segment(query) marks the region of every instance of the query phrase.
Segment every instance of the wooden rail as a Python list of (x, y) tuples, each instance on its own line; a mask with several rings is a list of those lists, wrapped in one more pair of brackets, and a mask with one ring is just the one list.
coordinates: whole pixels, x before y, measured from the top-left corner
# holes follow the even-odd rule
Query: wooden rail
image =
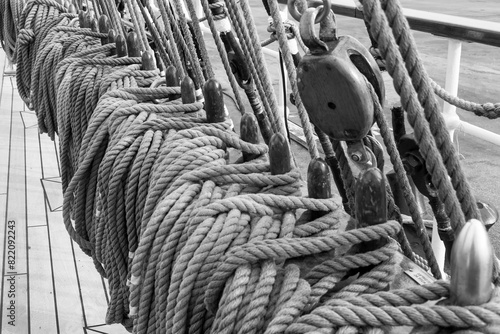
[[(403, 12), (407, 19), (412, 30), (428, 33), (442, 37), (459, 40), (465, 42), (471, 42), (500, 47), (500, 23), (473, 19), (412, 9), (403, 9)], [(332, 0), (332, 8), (335, 14), (359, 19), (363, 19), (363, 13), (356, 8), (353, 1), (339, 0)], [(288, 0), (277, 0), (281, 4), (286, 4)]]

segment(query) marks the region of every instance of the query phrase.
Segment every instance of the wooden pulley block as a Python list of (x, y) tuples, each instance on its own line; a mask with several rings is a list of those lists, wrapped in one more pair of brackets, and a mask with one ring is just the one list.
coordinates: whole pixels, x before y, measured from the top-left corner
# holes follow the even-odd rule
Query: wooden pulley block
[(297, 77), (300, 96), (312, 123), (333, 139), (348, 141), (360, 140), (366, 136), (374, 121), (374, 102), (371, 96), (369, 84), (373, 87), (382, 105), (385, 93), (384, 83), (379, 68), (368, 50), (358, 41), (354, 38), (349, 36), (337, 36), (335, 20), (332, 11), (327, 15), (320, 14), (324, 17), (320, 24), (319, 38), (316, 34), (314, 27), (316, 17), (322, 8), (308, 8), (302, 16), (300, 23), (300, 31), (303, 41), (309, 48), (309, 52), (302, 58), (297, 70)]

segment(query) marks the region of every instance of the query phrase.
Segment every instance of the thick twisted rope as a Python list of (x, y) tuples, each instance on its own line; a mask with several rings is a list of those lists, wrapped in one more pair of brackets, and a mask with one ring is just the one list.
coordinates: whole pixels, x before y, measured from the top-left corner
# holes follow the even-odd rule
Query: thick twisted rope
[[(236, 101), (238, 106), (239, 111), (243, 114), (245, 112), (245, 108), (243, 103), (239, 92), (239, 88), (235, 78), (232, 72), (228, 57), (226, 51), (215, 24), (216, 18), (212, 14), (210, 7), (214, 5), (208, 5), (208, 1), (201, 1), (205, 15), (209, 24), (210, 29), (213, 37), (220, 57), (224, 67), (225, 71), (230, 83)], [(220, 19), (224, 19), (224, 17)]]
[[(322, 200), (300, 197), (300, 174), (294, 169), (282, 175), (271, 175), (264, 157), (239, 165), (227, 160), (226, 148), (262, 155), (267, 152), (267, 146), (245, 143), (231, 131), (229, 122), (207, 124), (201, 103), (182, 104), (178, 100), (156, 105), (153, 101), (181, 91), (178, 87), (147, 88), (158, 71), (140, 71), (137, 58), (106, 58), (110, 47), (95, 46), (92, 41), (101, 35), (68, 38), (66, 34), (80, 31), (58, 26), (71, 24), (64, 18), (49, 21), (48, 26), (37, 29), (33, 34), (43, 39), (29, 44), (42, 51), (34, 62), (40, 65), (46, 60), (51, 79), (44, 78), (40, 69), (34, 70), (33, 102), (43, 110), (57, 110), (57, 128), (65, 131), (61, 136), (63, 151), (74, 170), (68, 173), (63, 209), (64, 223), (70, 235), (94, 261), (98, 271), (108, 279), (111, 297), (106, 318), (106, 323), (121, 323), (135, 333), (165, 332), (170, 333), (257, 333), (325, 331), (332, 329), (342, 334), (363, 327), (370, 333), (381, 333), (383, 326), (435, 326), (478, 329), (493, 328), (498, 322), (498, 304), (493, 300), (485, 305), (464, 307), (440, 305), (428, 306), (425, 302), (449, 297), (449, 286), (441, 281), (427, 286), (383, 292), (393, 279), (398, 266), (395, 255), (398, 247), (393, 240), (401, 231), (401, 223), (395, 221), (357, 230), (337, 232), (346, 216), (339, 212), (338, 200)], [(385, 246), (367, 253), (345, 255), (340, 250), (352, 245), (381, 239), (389, 241)], [(347, 272), (362, 268), (372, 268), (341, 289), (337, 289)], [(314, 221), (297, 222), (298, 213), (313, 210), (327, 213)], [(44, 38), (64, 38), (64, 43), (46, 48), (40, 47)], [(23, 60), (29, 60), (29, 51), (25, 47)], [(46, 97), (57, 96), (55, 103)], [(311, 262), (319, 264), (309, 270)]]
[(13, 64), (16, 63), (16, 42), (18, 34), (18, 24), (24, 5), (24, 1), (20, 0), (5, 0), (0, 2), (0, 44), (6, 55), (9, 62)]
[[(415, 136), (419, 144), (420, 150), (424, 157), (427, 169), (431, 175), (433, 184), (438, 190), (439, 197), (445, 205), (446, 211), (453, 225), (453, 229), (457, 233), (466, 221), (457, 197), (452, 195), (455, 193), (456, 180), (459, 175), (454, 173), (450, 176), (455, 179), (452, 185), (446, 171), (445, 164), (458, 164), (458, 158), (452, 163), (450, 158), (444, 163), (436, 142), (430, 138), (438, 137), (444, 142), (449, 139), (444, 127), (440, 128), (441, 134), (434, 132), (435, 136), (431, 130), (424, 114), (424, 109), (431, 112), (428, 108), (423, 108), (418, 100), (417, 95), (404, 66), (404, 62), (392, 34), (389, 29), (389, 24), (378, 2), (372, 1), (363, 1), (364, 11), (370, 24), (370, 28), (373, 35), (378, 41), (380, 50), (387, 64), (387, 69), (393, 78), (396, 90), (401, 96), (401, 102), (408, 115), (408, 119), (414, 130)], [(435, 122), (444, 121), (435, 107), (432, 112)], [(456, 154), (452, 146), (445, 154), (452, 157)], [(418, 73), (422, 76), (425, 72), (420, 65)], [(413, 50), (413, 62), (418, 61)], [(464, 206), (470, 205), (470, 197), (467, 203), (462, 202)], [(433, 99), (430, 95), (426, 95), (428, 99)], [(438, 131), (435, 126), (433, 125), (434, 131)], [(449, 148), (448, 146), (444, 147), (439, 146), (443, 149)], [(469, 210), (464, 210), (470, 216)], [(406, 44), (410, 41), (407, 37)]]
[(315, 140), (313, 133), (313, 129), (306, 110), (302, 103), (300, 95), (298, 92), (298, 86), (296, 78), (296, 70), (289, 48), (283, 21), (279, 10), (277, 2), (273, 0), (269, 2), (271, 12), (277, 33), (280, 48), (285, 58), (285, 62), (294, 94), (295, 102), (300, 117), (303, 130), (306, 137), (308, 148), (311, 158), (315, 158), (319, 156)]
[(481, 116), (486, 117), (490, 119), (495, 119), (500, 117), (500, 103), (492, 103), (490, 102), (481, 104), (466, 100), (450, 94), (443, 88), (436, 83), (436, 82), (431, 80), (431, 84), (434, 91), (440, 98), (449, 103), (455, 106), (464, 110), (474, 112), (477, 116)]

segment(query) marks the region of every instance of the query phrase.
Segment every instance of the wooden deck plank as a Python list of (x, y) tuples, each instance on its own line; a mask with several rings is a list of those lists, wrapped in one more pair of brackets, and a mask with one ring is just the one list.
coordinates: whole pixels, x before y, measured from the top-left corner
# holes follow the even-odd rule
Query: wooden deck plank
[(86, 326), (93, 326), (105, 323), (105, 319), (107, 308), (107, 303), (101, 278), (94, 266), (91, 258), (84, 254), (79, 247), (75, 243), (75, 256), (79, 278), (80, 278), (81, 294), (86, 316)]
[(27, 221), (28, 227), (46, 225), (45, 198), (43, 188), (40, 181), (42, 174), (40, 159), (40, 155), (39, 136), (37, 128), (25, 128), (26, 146), (26, 179), (27, 205), (28, 218)]
[(7, 191), (8, 159), (9, 155), (9, 146), (11, 127), (11, 107), (13, 95), (11, 79), (3, 75), (5, 67), (4, 61), (5, 57), (4, 53), (0, 51), (0, 142), (5, 144), (0, 145), (0, 194), (5, 194)]
[(14, 114), (14, 93), (12, 81), (2, 76), (3, 80), (1, 98), (2, 104), (1, 114), (10, 113), (11, 117), (10, 128), (8, 132), (9, 136), (4, 142), (9, 149), (7, 159), (8, 171), (6, 181), (5, 217), (2, 243), (2, 285), (1, 290), (2, 294), (0, 315), (1, 333), (29, 333), (29, 312), (28, 272), (27, 253), (26, 205), (24, 131), (20, 113)]
[(52, 254), (54, 281), (58, 323), (60, 333), (84, 333), (83, 329), (85, 325), (82, 303), (81, 302), (80, 287), (77, 279), (76, 266), (73, 255), (70, 237), (67, 233), (61, 218), (61, 212), (50, 212), (47, 208), (47, 219), (50, 238), (50, 242)]
[(60, 202), (59, 206), (62, 205), (62, 191), (61, 184), (56, 181), (59, 176), (59, 168), (57, 158), (57, 154), (54, 144), (46, 134), (39, 134), (38, 139), (40, 150), (39, 158), (40, 172), (40, 179), (43, 184), (46, 198), (45, 205), (46, 220), (48, 225), (53, 266), (54, 283), (55, 289), (58, 324), (60, 333), (84, 333), (84, 328), (86, 324), (85, 312), (82, 301), (80, 284), (76, 261), (73, 255), (74, 252), (72, 242), (63, 223), (61, 211), (55, 211), (54, 201)]
[(46, 225), (33, 227), (28, 228), (29, 240), (29, 279), (31, 331), (34, 333), (57, 333), (57, 315), (55, 307), (54, 292), (52, 281), (52, 269), (48, 235)]
[[(129, 333), (120, 325), (108, 326), (104, 325), (107, 306), (106, 294), (102, 280), (95, 268), (91, 258), (84, 254), (78, 246), (71, 241), (62, 221), (61, 212), (51, 212), (57, 202), (62, 204), (62, 191), (59, 179), (59, 167), (57, 157), (57, 146), (45, 134), (39, 135), (42, 166), (42, 174), (45, 191), (51, 204), (47, 212), (54, 268), (54, 275), (59, 323), (61, 333), (79, 333), (85, 328), (92, 328), (97, 325), (98, 330), (104, 333)], [(71, 298), (65, 298), (69, 294)], [(73, 305), (69, 309), (68, 305)], [(78, 324), (79, 328), (74, 324)]]
[[(25, 109), (24, 102), (19, 98), (15, 83), (15, 77), (2, 76), (6, 57), (0, 51), (0, 141), (4, 144), (0, 145), (0, 215), (4, 221), (4, 226), (0, 227), (0, 267), (2, 271), (0, 302), (0, 333), (16, 334), (23, 333), (98, 333), (121, 334), (129, 333), (120, 325), (104, 325), (108, 298), (105, 282), (97, 272), (90, 258), (84, 254), (71, 240), (64, 226), (60, 209), (62, 202), (62, 191), (60, 181), (60, 169), (58, 155), (58, 143), (50, 140), (47, 135), (38, 133), (35, 112)], [(8, 226), (13, 226), (15, 237), (15, 263), (10, 268), (9, 257)], [(11, 302), (15, 308), (11, 322), (9, 318)], [(16, 222), (8, 225), (8, 221)]]
[[(27, 217), (29, 250), (28, 257), (30, 270), (29, 275), (30, 309), (31, 328), (32, 332), (58, 333), (57, 326), (58, 326), (53, 279), (52, 252), (48, 232), (46, 213), (46, 206), (44, 192), (40, 181), (42, 174), (40, 158), (41, 155), (39, 141), (39, 136), (37, 128), (29, 126), (26, 121), (27, 119), (23, 118), (24, 123), (26, 162), (26, 182), (27, 202)], [(29, 113), (19, 113), (22, 117), (27, 114)]]
[[(41, 161), (42, 165), (42, 178), (47, 179), (51, 179), (56, 178), (60, 176), (56, 150), (55, 149), (55, 145), (53, 141), (45, 134), (40, 134), (40, 145), (42, 149)], [(61, 188), (59, 192), (63, 192)]]

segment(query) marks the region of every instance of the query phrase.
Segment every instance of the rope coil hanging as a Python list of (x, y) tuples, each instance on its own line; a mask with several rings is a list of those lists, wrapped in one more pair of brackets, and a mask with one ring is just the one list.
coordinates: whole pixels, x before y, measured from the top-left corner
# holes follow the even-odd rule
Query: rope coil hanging
[[(220, 90), (213, 95), (206, 87), (217, 87), (209, 77), (205, 86), (205, 104), (196, 100), (193, 87), (150, 87), (158, 78), (159, 70), (143, 69), (140, 57), (120, 57), (120, 43), (100, 44), (108, 35), (80, 27), (75, 15), (56, 2), (33, 0), (26, 4), (19, 33), (18, 82), (23, 99), (30, 101), (39, 115), (39, 129), (60, 140), (64, 195), (63, 218), (69, 234), (92, 259), (99, 273), (108, 279), (111, 297), (105, 323), (120, 323), (135, 333), (269, 333), (356, 332), (383, 333), (387, 326), (412, 326), (418, 331), (424, 326), (492, 332), (500, 322), (496, 286), (491, 298), (476, 305), (447, 305), (455, 287), (443, 281), (393, 290), (393, 285), (402, 274), (402, 264), (409, 261), (401, 252), (422, 266), (437, 271), (431, 254), (426, 254), (428, 263), (413, 253), (402, 231), (402, 220), (389, 195), (390, 221), (385, 214), (383, 222), (365, 221), (355, 204), (366, 191), (355, 190), (353, 175), (347, 162), (343, 166), (354, 213), (362, 228), (345, 229), (349, 217), (342, 209), (338, 198), (319, 199), (302, 196), (303, 184), (300, 173), (287, 158), (282, 158), (285, 168), (276, 172), (274, 152), (287, 153), (290, 147), (284, 138), (266, 77), (257, 78), (265, 69), (252, 70), (258, 93), (276, 132), (267, 145), (247, 142), (232, 131), (232, 122), (224, 116)], [(184, 19), (180, 2), (173, 8), (160, 1), (161, 18), (166, 25), (165, 31), (155, 31), (155, 40), (164, 46), (163, 58), (173, 59), (180, 77), (189, 69), (181, 60), (192, 61), (198, 59), (196, 40)], [(249, 15), (248, 2), (227, 1), (228, 12), (250, 64), (261, 63), (262, 57), (252, 22), (249, 28), (241, 24), (242, 15)], [(393, 62), (401, 62), (386, 31), (383, 35), (374, 31), (391, 73)], [(291, 58), (275, 1), (270, 1), (270, 10), (277, 23), (276, 32), (292, 75)], [(346, 161), (345, 151), (338, 142), (317, 131), (328, 155)], [(119, 31), (126, 26), (110, 1), (102, 1), (94, 8), (109, 15)], [(471, 195), (458, 176), (440, 191), (466, 198)], [(446, 205), (456, 227), (466, 223), (457, 200)], [(146, 14), (143, 4), (127, 1), (134, 24), (149, 20), (137, 14)], [(378, 2), (365, 0), (365, 11), (385, 23)], [(394, 167), (404, 174), (393, 143), (386, 141)], [(375, 103), (375, 116), (383, 133), (387, 128), (379, 104)], [(137, 26), (141, 48), (146, 49), (148, 33)], [(205, 78), (201, 67), (194, 67), (195, 77), (201, 86)], [(462, 202), (467, 218), (474, 216), (474, 206)], [(398, 19), (392, 2), (383, 2), (383, 7)], [(415, 211), (412, 216), (423, 233), (421, 219)], [(215, 104), (222, 116), (210, 116)], [(417, 118), (425, 118), (424, 113), (415, 106)], [(187, 45), (174, 43), (187, 35)], [(180, 28), (171, 18), (182, 16)], [(456, 167), (446, 161), (447, 168), (456, 172)], [(313, 157), (320, 155), (311, 143)], [(372, 88), (371, 99), (379, 101)], [(411, 101), (418, 103), (416, 92)], [(202, 1), (209, 10), (210, 1)], [(305, 113), (302, 122), (310, 122)], [(371, 21), (371, 28), (381, 26)], [(371, 141), (373, 151), (378, 143)], [(431, 132), (423, 125), (423, 133)], [(384, 160), (377, 159), (380, 168)]]

